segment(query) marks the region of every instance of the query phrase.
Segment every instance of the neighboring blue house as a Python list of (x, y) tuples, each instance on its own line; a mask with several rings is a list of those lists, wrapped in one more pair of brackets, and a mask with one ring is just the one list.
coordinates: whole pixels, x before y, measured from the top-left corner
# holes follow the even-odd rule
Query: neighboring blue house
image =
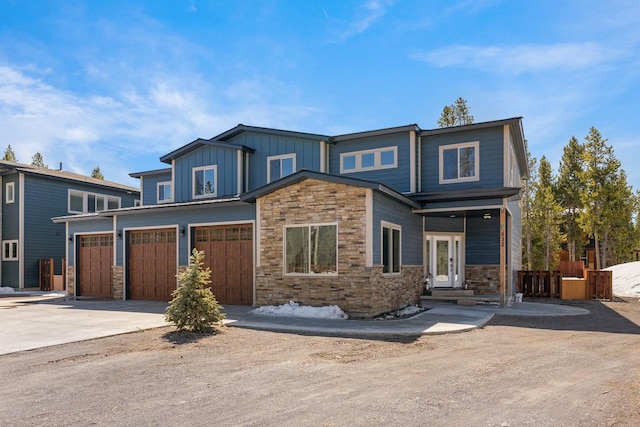
[(2, 260), (0, 270), (1, 285), (17, 288), (39, 287), (40, 259), (54, 259), (58, 271), (66, 255), (68, 234), (64, 224), (52, 223), (51, 217), (56, 216), (85, 213), (133, 206), (139, 198), (139, 189), (60, 170), (35, 167), (7, 161), (0, 161), (0, 186), (2, 190), (1, 221)]
[[(187, 266), (193, 248), (205, 251), (207, 265), (212, 269), (212, 289), (221, 304), (270, 305), (294, 301), (311, 306), (337, 304), (352, 317), (369, 317), (418, 302), (427, 281), (430, 288), (472, 289), (477, 293), (501, 296), (506, 303), (514, 293), (515, 273), (521, 266), (521, 182), (528, 174), (521, 117), (449, 128), (422, 130), (416, 124), (337, 136), (321, 135), (239, 125), (211, 139), (198, 139), (160, 158), (167, 168), (130, 174), (140, 179), (142, 206), (54, 218), (55, 223), (66, 223), (73, 241), (68, 243), (68, 293), (75, 295), (136, 299), (169, 300), (176, 285), (176, 273)], [(112, 240), (114, 247), (101, 253), (83, 250), (84, 239)], [(99, 259), (103, 261), (101, 274), (95, 272)], [(89, 265), (94, 269), (93, 277), (86, 272)]]

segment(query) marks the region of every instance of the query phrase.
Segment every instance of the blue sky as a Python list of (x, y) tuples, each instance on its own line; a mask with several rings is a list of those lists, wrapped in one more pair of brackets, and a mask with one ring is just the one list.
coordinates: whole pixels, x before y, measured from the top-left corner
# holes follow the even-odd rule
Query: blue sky
[(598, 128), (619, 157), (635, 190), (640, 189), (640, 119), (640, 3), (632, 0), (520, 1), (477, 0), (459, 1), (225, 0), (76, 1), (0, 0), (0, 149), (11, 144), (20, 162), (29, 163), (34, 152), (41, 152), (50, 168), (62, 162), (66, 170), (87, 174), (98, 164), (106, 179), (138, 186), (128, 173), (166, 167), (159, 157), (197, 138), (210, 138), (240, 123), (331, 135), (416, 123), (423, 129), (435, 128), (443, 107), (463, 96), (477, 122), (521, 116), (533, 156), (547, 156), (556, 171), (563, 148), (573, 135), (583, 141), (591, 126)]

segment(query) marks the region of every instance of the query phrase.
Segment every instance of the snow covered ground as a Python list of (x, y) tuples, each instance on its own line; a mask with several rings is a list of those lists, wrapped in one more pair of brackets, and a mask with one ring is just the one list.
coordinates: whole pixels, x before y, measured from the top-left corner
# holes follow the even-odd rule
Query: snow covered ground
[(291, 300), (288, 304), (277, 306), (263, 306), (252, 310), (252, 314), (263, 315), (281, 316), (310, 318), (323, 319), (348, 319), (348, 315), (337, 305), (319, 307), (303, 306)]
[(620, 264), (606, 268), (605, 270), (609, 270), (613, 272), (613, 294), (617, 296), (634, 297), (640, 297), (640, 262), (632, 262), (630, 263)]

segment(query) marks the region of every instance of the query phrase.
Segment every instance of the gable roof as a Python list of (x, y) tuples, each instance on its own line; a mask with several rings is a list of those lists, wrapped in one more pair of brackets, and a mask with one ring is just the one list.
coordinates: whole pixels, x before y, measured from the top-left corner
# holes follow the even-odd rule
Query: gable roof
[(172, 160), (182, 156), (204, 145), (220, 148), (253, 153), (255, 150), (249, 147), (242, 145), (235, 145), (227, 143), (214, 139), (206, 139), (198, 138), (190, 143), (175, 150), (161, 157), (160, 161), (171, 164)]
[(421, 205), (400, 193), (383, 184), (373, 181), (313, 171), (305, 169), (301, 169), (300, 171), (243, 194), (239, 196), (241, 201), (255, 203), (256, 199), (263, 197), (276, 191), (309, 179), (319, 180), (371, 189), (377, 191), (390, 197), (413, 208), (421, 208)]
[(84, 175), (57, 169), (42, 168), (4, 160), (0, 160), (0, 175), (6, 175), (14, 173), (23, 173), (29, 175), (45, 177), (60, 180), (71, 181), (107, 188), (126, 191), (132, 193), (138, 194), (141, 192), (138, 188), (118, 183), (99, 179)]
[(334, 143), (354, 139), (378, 136), (386, 135), (396, 133), (413, 131), (420, 132), (420, 127), (416, 124), (410, 124), (408, 125), (400, 126), (360, 132), (353, 133), (334, 136), (330, 138), (329, 142)]
[(325, 141), (329, 140), (330, 136), (326, 135), (317, 134), (294, 131), (276, 129), (270, 128), (250, 126), (239, 124), (237, 126), (222, 133), (211, 139), (222, 141), (226, 141), (244, 132), (251, 132), (262, 133), (272, 135), (286, 136), (295, 138), (312, 139), (312, 140)]

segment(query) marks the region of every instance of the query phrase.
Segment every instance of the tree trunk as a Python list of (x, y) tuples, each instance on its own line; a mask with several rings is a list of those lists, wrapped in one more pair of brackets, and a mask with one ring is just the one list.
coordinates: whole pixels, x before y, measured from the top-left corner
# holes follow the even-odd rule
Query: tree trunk
[(596, 270), (600, 270), (601, 268), (601, 261), (599, 245), (599, 241), (597, 233), (594, 233), (595, 250), (595, 254)]
[(608, 262), (607, 252), (608, 250), (608, 242), (609, 232), (607, 229), (604, 234), (603, 244), (602, 253), (602, 263), (601, 267), (606, 269)]

